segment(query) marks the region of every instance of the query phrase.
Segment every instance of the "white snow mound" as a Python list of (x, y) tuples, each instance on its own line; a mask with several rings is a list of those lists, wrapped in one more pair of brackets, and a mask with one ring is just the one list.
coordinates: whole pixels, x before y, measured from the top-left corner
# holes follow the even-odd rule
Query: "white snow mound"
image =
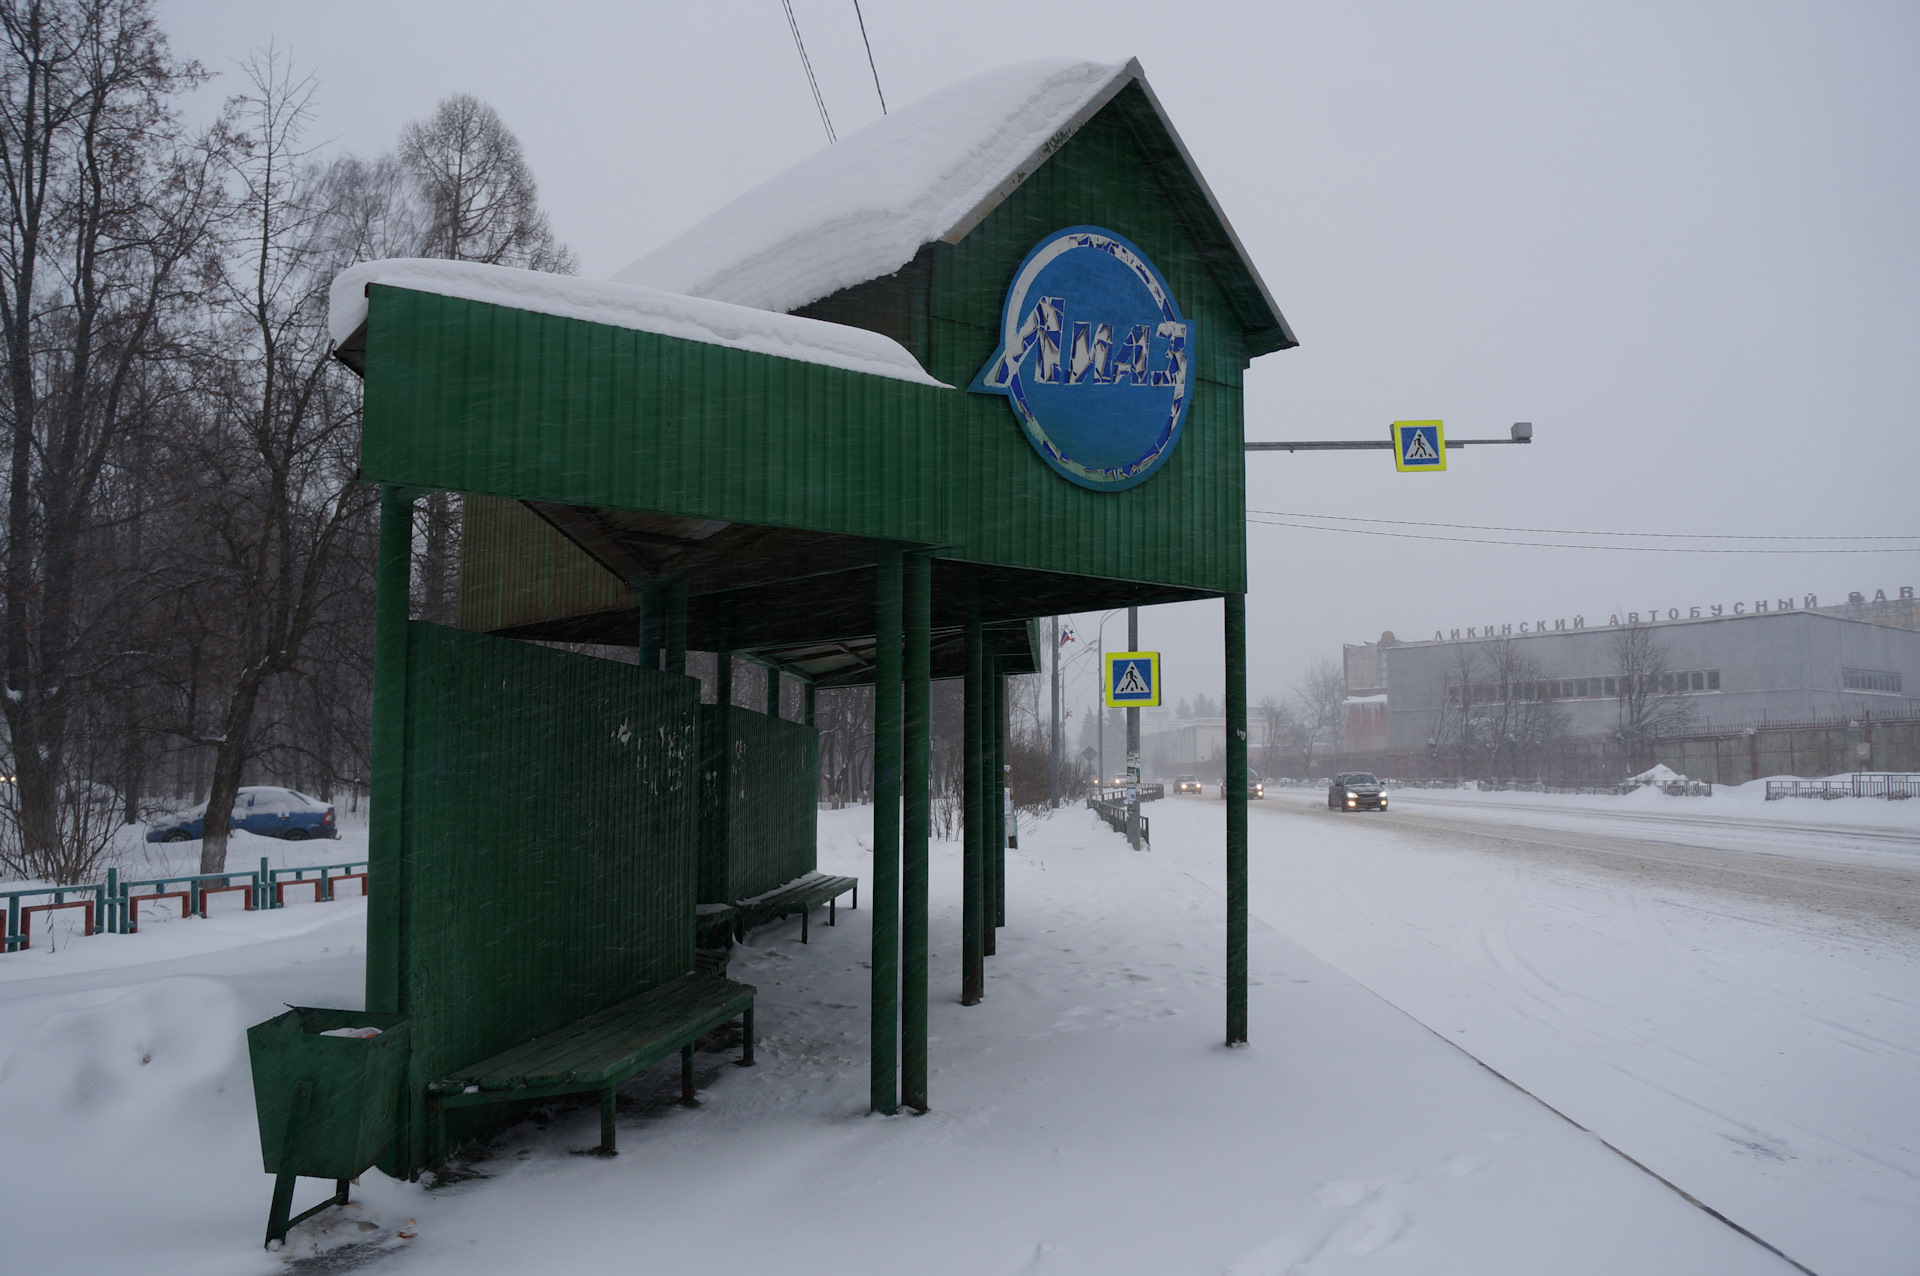
[(1632, 777), (1629, 782), (1643, 786), (1650, 785), (1683, 784), (1689, 782), (1687, 777), (1675, 771), (1664, 764), (1657, 764), (1653, 767)]
[(339, 273), (330, 288), (330, 332), (335, 343), (343, 342), (367, 317), (367, 285), (381, 284), (635, 330), (940, 387), (906, 349), (888, 337), (862, 329), (649, 288), (476, 263), (429, 259), (389, 259), (358, 264)]
[(923, 247), (958, 229), (998, 191), (1025, 180), (1088, 106), (1109, 97), (1129, 66), (1070, 60), (1039, 60), (1014, 64), (963, 80), (883, 117), (746, 193), (615, 275), (615, 280), (774, 311), (787, 312), (850, 286), (895, 273)]

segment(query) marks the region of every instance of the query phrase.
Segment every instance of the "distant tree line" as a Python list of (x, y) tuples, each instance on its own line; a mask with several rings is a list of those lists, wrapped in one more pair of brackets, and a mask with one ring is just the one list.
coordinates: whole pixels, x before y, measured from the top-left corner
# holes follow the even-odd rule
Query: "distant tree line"
[[(375, 491), (357, 480), (359, 382), (330, 359), (327, 285), (347, 264), (387, 256), (435, 256), (570, 273), (574, 258), (553, 236), (518, 141), (485, 102), (459, 94), (402, 131), (395, 152), (370, 158), (324, 153), (310, 141), (315, 83), (271, 49), (250, 57), (214, 121), (190, 127), (178, 104), (210, 74), (171, 53), (150, 0), (0, 0), (0, 184), (8, 214), (0, 258), (0, 425), (7, 449), (0, 551), (0, 766), (0, 866), (9, 874), (74, 882), (93, 874), (116, 831), (152, 799), (203, 799), (224, 812), (243, 783), (268, 776), (330, 798), (363, 785), (368, 766)], [(450, 608), (459, 510), (443, 495), (422, 503), (415, 607), (424, 615)], [(225, 821), (211, 820), (201, 870), (225, 868)]]

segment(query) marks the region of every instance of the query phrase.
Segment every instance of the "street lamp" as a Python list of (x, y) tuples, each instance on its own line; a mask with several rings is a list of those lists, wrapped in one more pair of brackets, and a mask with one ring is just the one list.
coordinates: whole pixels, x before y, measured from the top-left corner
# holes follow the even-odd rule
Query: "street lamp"
[(1096, 700), (1096, 705), (1099, 716), (1098, 742), (1100, 771), (1097, 788), (1103, 791), (1107, 788), (1110, 774), (1105, 765), (1105, 754), (1104, 750), (1106, 730), (1105, 701), (1104, 623), (1127, 609), (1113, 609), (1105, 614), (1098, 623), (1096, 643), (1096, 665), (1101, 681), (1100, 693)]

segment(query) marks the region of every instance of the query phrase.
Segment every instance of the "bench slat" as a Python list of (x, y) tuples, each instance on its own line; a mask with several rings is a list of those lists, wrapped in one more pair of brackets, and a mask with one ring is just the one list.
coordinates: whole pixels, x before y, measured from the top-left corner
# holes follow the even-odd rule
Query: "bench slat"
[(745, 984), (701, 974), (688, 974), (649, 992), (442, 1078), (433, 1088), (450, 1100), (472, 1086), (483, 1092), (564, 1086), (591, 1088), (665, 1057), (695, 1029), (700, 1034), (751, 1008), (755, 989)]

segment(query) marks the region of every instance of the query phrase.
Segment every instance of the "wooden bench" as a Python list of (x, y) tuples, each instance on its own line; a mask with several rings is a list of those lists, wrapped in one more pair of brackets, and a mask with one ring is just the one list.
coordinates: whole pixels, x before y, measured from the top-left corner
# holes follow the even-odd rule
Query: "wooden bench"
[(438, 1148), (445, 1149), (444, 1110), (451, 1108), (597, 1092), (601, 1095), (601, 1155), (615, 1154), (614, 1112), (617, 1086), (678, 1049), (682, 1066), (682, 1103), (694, 1103), (694, 1042), (733, 1017), (742, 1018), (744, 1038), (739, 1066), (753, 1066), (755, 988), (710, 974), (689, 973), (629, 1000), (503, 1052), (428, 1085)]
[(829, 925), (837, 925), (834, 908), (840, 895), (852, 892), (851, 907), (858, 908), (858, 878), (826, 875), (814, 872), (750, 899), (735, 902), (737, 933), (744, 934), (747, 929), (775, 919), (798, 913), (802, 919), (802, 943), (808, 942), (808, 920), (810, 909), (824, 903), (829, 907)]

